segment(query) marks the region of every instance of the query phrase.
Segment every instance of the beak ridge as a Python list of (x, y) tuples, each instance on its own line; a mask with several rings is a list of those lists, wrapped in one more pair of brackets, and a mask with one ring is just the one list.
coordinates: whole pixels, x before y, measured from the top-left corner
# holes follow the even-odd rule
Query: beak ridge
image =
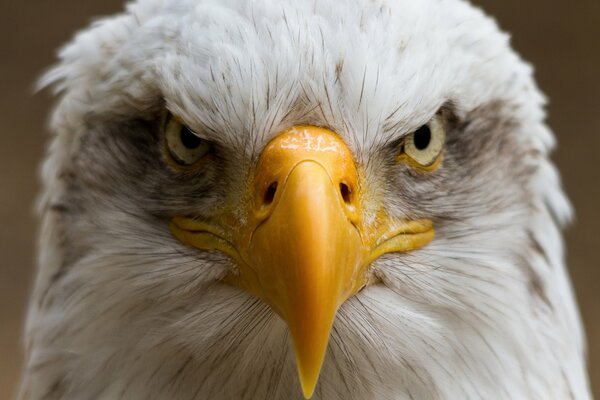
[(286, 180), (277, 203), (268, 219), (255, 230), (249, 252), (256, 257), (251, 263), (261, 269), (257, 273), (262, 298), (275, 309), (288, 325), (291, 334), (300, 380), (305, 397), (310, 398), (314, 391), (325, 355), (331, 328), (338, 308), (352, 294), (354, 278), (361, 266), (361, 240), (358, 230), (348, 219), (341, 202), (338, 188), (322, 165), (311, 161), (303, 161), (293, 168)]

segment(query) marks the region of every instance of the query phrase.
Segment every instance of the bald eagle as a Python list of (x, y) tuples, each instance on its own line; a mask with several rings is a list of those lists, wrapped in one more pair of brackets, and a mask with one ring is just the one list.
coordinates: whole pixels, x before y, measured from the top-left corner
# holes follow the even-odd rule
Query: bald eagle
[(39, 267), (27, 320), (27, 360), (21, 392), (22, 399), (407, 399), (589, 399), (584, 336), (563, 259), (561, 228), (569, 220), (570, 207), (549, 156), (555, 140), (544, 121), (544, 99), (532, 79), (532, 68), (510, 49), (508, 36), (478, 9), (461, 0), (137, 0), (119, 15), (95, 23), (61, 51), (59, 64), (44, 76), (41, 85), (54, 87), (59, 98), (52, 120), (53, 136), (43, 168)]

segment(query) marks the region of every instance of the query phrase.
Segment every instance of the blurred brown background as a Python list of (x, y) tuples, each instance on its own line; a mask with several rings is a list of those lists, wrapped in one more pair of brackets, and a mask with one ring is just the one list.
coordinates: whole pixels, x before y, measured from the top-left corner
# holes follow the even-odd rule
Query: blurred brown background
[[(554, 157), (562, 173), (564, 183), (577, 212), (577, 223), (566, 232), (569, 265), (586, 327), (589, 342), (591, 381), (596, 394), (600, 397), (600, 292), (600, 268), (596, 251), (600, 248), (600, 0), (550, 2), (545, 0), (474, 0), (495, 17), (503, 28), (513, 34), (513, 43), (517, 50), (535, 65), (539, 84), (550, 98), (549, 121), (558, 138), (559, 147)], [(43, 69), (54, 61), (56, 49), (78, 29), (84, 28), (93, 16), (114, 13), (122, 8), (122, 0), (0, 0), (0, 222), (0, 399), (9, 399), (14, 391), (21, 365), (20, 336), (34, 262), (35, 220), (32, 215), (32, 206), (38, 187), (37, 174), (47, 135), (45, 126), (52, 101), (47, 93), (32, 96), (32, 85)]]

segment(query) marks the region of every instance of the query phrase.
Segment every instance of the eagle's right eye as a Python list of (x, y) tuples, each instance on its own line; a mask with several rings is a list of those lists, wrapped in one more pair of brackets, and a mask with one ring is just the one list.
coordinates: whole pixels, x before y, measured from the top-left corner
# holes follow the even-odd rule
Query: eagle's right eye
[(211, 142), (202, 138), (196, 133), (182, 123), (175, 116), (170, 116), (165, 131), (165, 137), (166, 145), (170, 158), (179, 165), (184, 166), (193, 166), (204, 158), (211, 151)]

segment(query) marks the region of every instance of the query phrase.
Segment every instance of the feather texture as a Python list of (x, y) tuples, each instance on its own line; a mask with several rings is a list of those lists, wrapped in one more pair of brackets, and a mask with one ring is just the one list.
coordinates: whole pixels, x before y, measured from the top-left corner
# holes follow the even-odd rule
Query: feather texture
[[(379, 281), (345, 302), (336, 319), (315, 399), (590, 399), (585, 367), (585, 341), (564, 262), (560, 228), (570, 220), (570, 206), (561, 189), (558, 174), (547, 157), (555, 142), (544, 121), (544, 98), (533, 82), (532, 69), (511, 50), (508, 37), (481, 11), (461, 0), (347, 0), (343, 6), (332, 0), (138, 0), (119, 15), (97, 22), (61, 51), (59, 64), (45, 75), (40, 86), (53, 86), (60, 98), (52, 120), (53, 137), (43, 169), (44, 188), (39, 205), (41, 220), (39, 268), (27, 321), (27, 361), (21, 393), (22, 399), (301, 399), (301, 395), (286, 325), (262, 302), (219, 281), (233, 266), (224, 254), (186, 249), (168, 232), (168, 218), (176, 213), (211, 214), (227, 199), (237, 197), (263, 146), (284, 128), (296, 124), (324, 125), (339, 133), (352, 150), (373, 199), (366, 199), (365, 218), (376, 218), (371, 204), (382, 198), (390, 214), (433, 218), (437, 237), (428, 247), (408, 254), (387, 254), (370, 267)], [(196, 174), (180, 176), (165, 168), (160, 149), (161, 126), (166, 108), (219, 147), (219, 162)], [(441, 108), (451, 115), (444, 161), (439, 171), (425, 176), (393, 163), (394, 143), (429, 120)]]

